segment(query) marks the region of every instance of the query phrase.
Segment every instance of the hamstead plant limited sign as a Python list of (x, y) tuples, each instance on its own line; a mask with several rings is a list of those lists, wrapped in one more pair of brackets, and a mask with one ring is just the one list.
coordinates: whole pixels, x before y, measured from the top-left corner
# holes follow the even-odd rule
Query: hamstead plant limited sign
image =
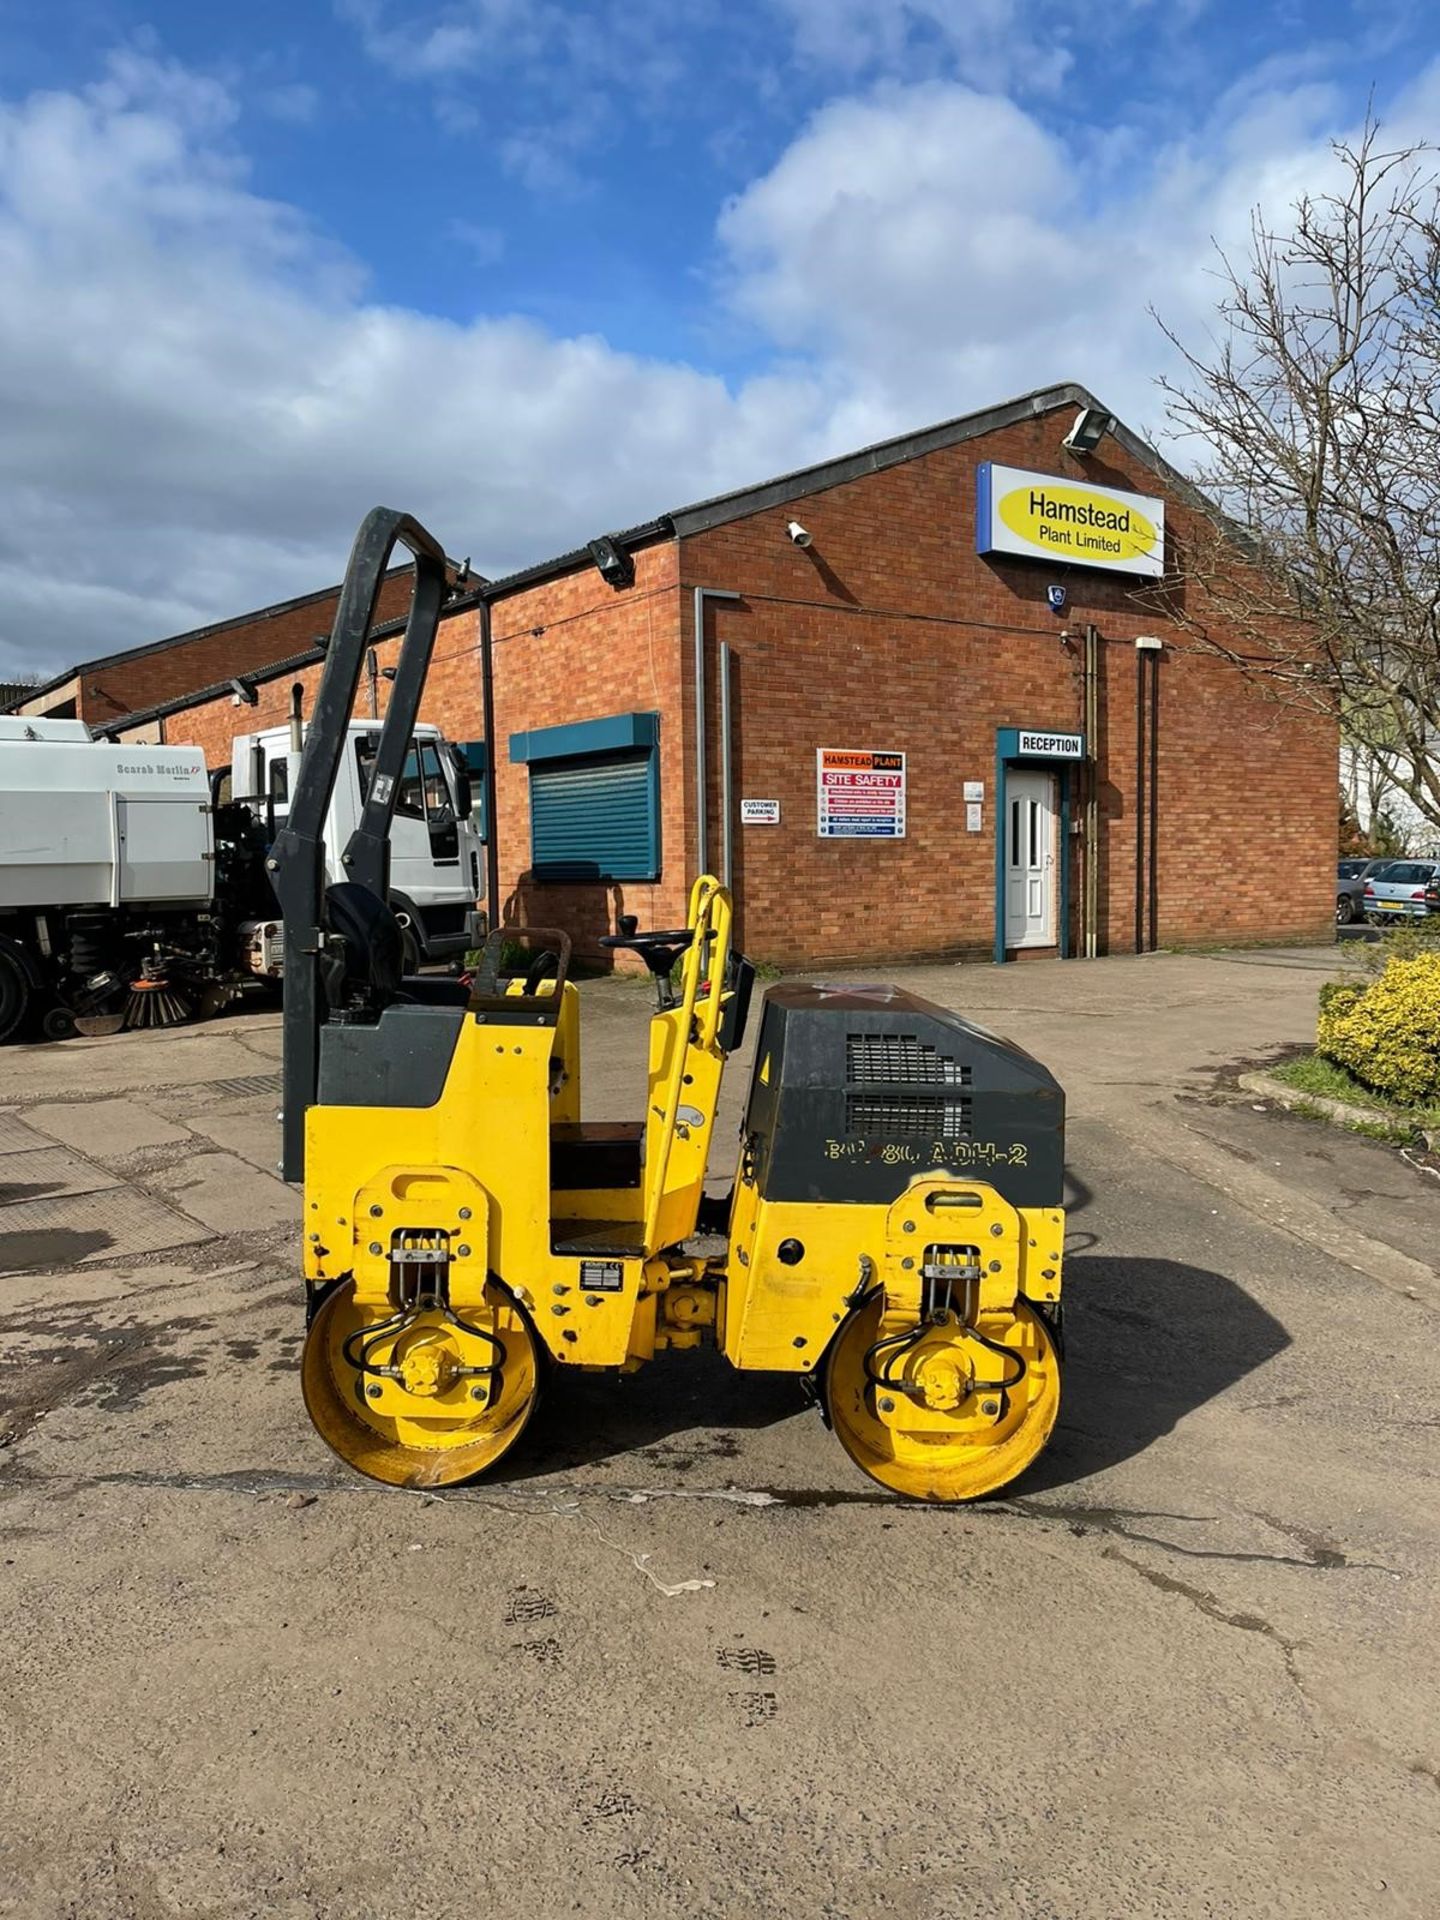
[(977, 470), (977, 552), (996, 552), (1157, 577), (1164, 572), (1164, 504), (1161, 499), (984, 462)]

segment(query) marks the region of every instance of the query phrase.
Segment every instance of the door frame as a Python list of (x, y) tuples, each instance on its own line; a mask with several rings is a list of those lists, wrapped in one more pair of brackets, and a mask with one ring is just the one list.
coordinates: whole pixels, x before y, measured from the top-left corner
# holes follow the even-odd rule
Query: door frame
[(1008, 828), (1007, 771), (1012, 766), (1044, 770), (1055, 776), (1057, 784), (1056, 915), (1056, 945), (1060, 959), (1070, 959), (1070, 826), (1072, 799), (1072, 772), (1087, 765), (1086, 746), (1083, 736), (1068, 734), (1064, 737), (1080, 739), (1080, 754), (1022, 753), (1020, 749), (1021, 735), (1042, 730), (1005, 727), (996, 729), (995, 794), (995, 852), (994, 963), (1005, 964), (1008, 958), (1006, 942), (1006, 840)]

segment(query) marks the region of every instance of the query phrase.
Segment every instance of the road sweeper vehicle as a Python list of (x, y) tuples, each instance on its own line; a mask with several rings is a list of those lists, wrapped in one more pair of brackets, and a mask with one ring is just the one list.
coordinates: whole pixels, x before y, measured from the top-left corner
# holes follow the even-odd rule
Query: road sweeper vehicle
[[(288, 822), (274, 846), (290, 964), (284, 1031), (284, 1173), (303, 1182), (303, 1263), (308, 1305), (301, 1385), (314, 1427), (344, 1461), (377, 1481), (410, 1488), (450, 1486), (498, 1464), (522, 1435), (544, 1386), (573, 1368), (635, 1370), (661, 1350), (713, 1341), (736, 1367), (810, 1376), (839, 1441), (861, 1469), (895, 1493), (939, 1502), (972, 1499), (1013, 1481), (1044, 1447), (1059, 1405), (1064, 1094), (1049, 1073), (1022, 1050), (897, 987), (778, 984), (764, 995), (732, 1197), (697, 1238), (724, 1064), (744, 1035), (755, 969), (732, 945), (732, 900), (712, 876), (695, 880), (684, 927), (642, 931), (628, 918), (605, 944), (640, 956), (657, 983), (639, 1118), (629, 1123), (586, 1121), (582, 1112), (580, 1004), (564, 930), (494, 928), (470, 983), (407, 976), (385, 880), (392, 787), (425, 674), (449, 564), (427, 532), (409, 517), (377, 508), (363, 524), (350, 562)], [(376, 592), (397, 541), (416, 556), (415, 595), (365, 812), (344, 853), (345, 881), (327, 884), (321, 832)], [(501, 955), (525, 944), (524, 971), (505, 976)]]
[[(35, 1011), (48, 1036), (165, 1025), (225, 1006), (250, 978), (278, 985), (283, 973), (282, 922), (266, 868), (270, 845), (286, 818), (304, 735), (297, 688), (292, 723), (236, 737), (231, 769), (209, 769), (199, 747), (94, 740), (82, 721), (0, 716), (0, 1041), (22, 1032)], [(398, 787), (390, 898), (400, 919), (409, 967), (460, 954), (477, 942), (472, 919), (480, 883), (480, 843), (472, 818), (468, 767), (435, 727), (415, 726)], [(350, 721), (326, 831), (338, 849), (358, 820), (379, 732), (379, 721)]]

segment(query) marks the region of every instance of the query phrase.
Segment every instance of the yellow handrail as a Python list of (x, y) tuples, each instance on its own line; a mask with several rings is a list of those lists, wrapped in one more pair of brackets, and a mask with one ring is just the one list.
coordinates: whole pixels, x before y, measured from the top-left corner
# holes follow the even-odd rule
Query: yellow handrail
[(719, 1023), (724, 973), (728, 960), (732, 911), (729, 894), (712, 875), (701, 875), (692, 886), (687, 921), (694, 933), (682, 963), (681, 1019), (677, 1027), (678, 1041), (670, 1073), (665, 1110), (654, 1165), (649, 1168), (649, 1192), (644, 1231), (644, 1246), (652, 1252), (666, 1190), (666, 1174), (684, 1087), (685, 1060), (694, 1021), (699, 985), (706, 962), (705, 946), (714, 937), (714, 951), (709, 964), (710, 989), (696, 1034), (696, 1043), (707, 1051), (714, 1046)]

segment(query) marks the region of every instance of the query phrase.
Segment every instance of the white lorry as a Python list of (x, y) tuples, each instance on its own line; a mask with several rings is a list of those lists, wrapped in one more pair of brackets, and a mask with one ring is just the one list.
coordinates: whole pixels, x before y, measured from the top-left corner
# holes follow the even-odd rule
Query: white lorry
[[(48, 1035), (163, 1024), (226, 1004), (248, 977), (278, 983), (283, 965), (281, 917), (266, 872), (267, 849), (286, 817), (300, 758), (299, 723), (235, 738), (232, 768), (211, 770), (197, 747), (118, 744), (93, 740), (83, 722), (0, 716), (0, 1042), (19, 1032), (35, 1012)], [(478, 940), (482, 842), (472, 815), (471, 783), (464, 756), (432, 726), (417, 725), (399, 787), (391, 851), (390, 899), (404, 931), (408, 972), (424, 961), (458, 956)], [(359, 820), (380, 723), (357, 721), (336, 784), (325, 826), (329, 879), (339, 879), (338, 857)]]

